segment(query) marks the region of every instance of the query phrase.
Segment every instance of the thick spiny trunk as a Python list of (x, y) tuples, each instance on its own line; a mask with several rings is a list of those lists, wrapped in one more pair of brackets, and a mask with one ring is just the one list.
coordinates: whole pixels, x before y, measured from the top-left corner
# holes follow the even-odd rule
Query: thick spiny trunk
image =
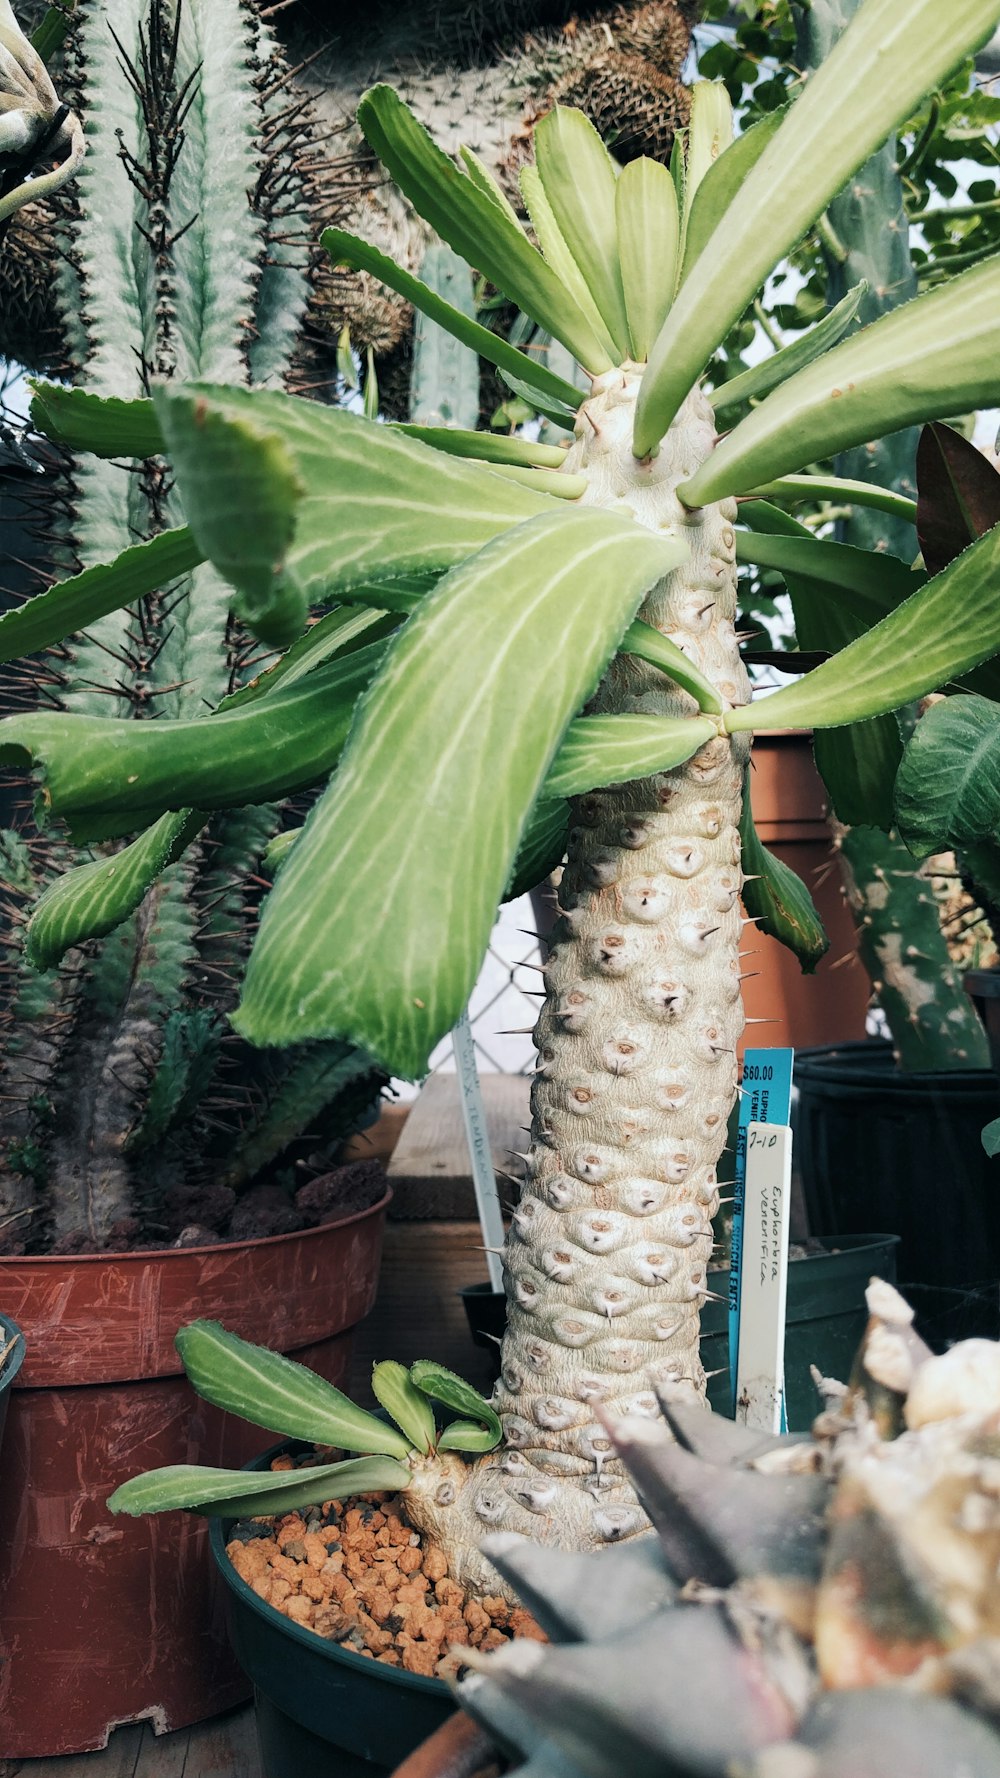
[[(718, 1199), (715, 1171), (736, 1086), (736, 1044), (744, 1022), (740, 990), (740, 806), (746, 745), (720, 736), (671, 773), (588, 795), (579, 805), (559, 899), (563, 912), (547, 969), (547, 995), (534, 1037), (539, 1051), (526, 1177), (505, 1252), (508, 1322), (497, 1400), (506, 1444), (466, 1475), (429, 1466), (414, 1478), (413, 1505), (418, 1517), (445, 1546), (457, 1576), (480, 1587), (497, 1581), (475, 1547), (486, 1530), (505, 1530), (585, 1549), (643, 1530), (646, 1520), (611, 1451), (601, 1416), (657, 1413), (656, 1390), (665, 1386), (702, 1400), (705, 1382), (697, 1345)], [(681, 646), (733, 704), (750, 695), (735, 636), (734, 502), (687, 513), (673, 491), (713, 449), (715, 434), (709, 403), (692, 393), (651, 464), (637, 464), (629, 448), (639, 375), (626, 370), (601, 377), (581, 414), (566, 468), (589, 476), (586, 504), (629, 509), (649, 528), (683, 527), (690, 559), (652, 591), (640, 615)], [(636, 659), (619, 657), (595, 701), (597, 708), (677, 715), (695, 711), (691, 697)]]

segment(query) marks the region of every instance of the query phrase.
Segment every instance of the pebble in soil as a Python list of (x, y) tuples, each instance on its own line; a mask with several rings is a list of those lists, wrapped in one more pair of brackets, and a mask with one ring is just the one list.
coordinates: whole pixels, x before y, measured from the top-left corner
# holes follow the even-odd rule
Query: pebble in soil
[[(292, 1620), (356, 1653), (415, 1674), (448, 1678), (461, 1671), (467, 1647), (490, 1651), (515, 1636), (546, 1639), (529, 1613), (499, 1597), (472, 1598), (449, 1576), (443, 1552), (411, 1526), (400, 1495), (334, 1501), (276, 1518), (243, 1520), (234, 1529), (226, 1551), (238, 1574), (259, 1597)], [(292, 1467), (290, 1458), (278, 1459), (273, 1467)]]

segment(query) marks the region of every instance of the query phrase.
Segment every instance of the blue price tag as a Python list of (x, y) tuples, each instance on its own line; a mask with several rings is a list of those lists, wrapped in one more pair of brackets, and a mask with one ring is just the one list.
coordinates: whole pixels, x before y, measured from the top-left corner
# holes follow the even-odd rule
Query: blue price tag
[(794, 1052), (791, 1048), (770, 1048), (745, 1051), (736, 1141), (735, 1172), (729, 1287), (729, 1345), (731, 1389), (735, 1400), (740, 1311), (740, 1279), (746, 1184), (747, 1131), (750, 1123), (786, 1125), (790, 1122), (791, 1093)]

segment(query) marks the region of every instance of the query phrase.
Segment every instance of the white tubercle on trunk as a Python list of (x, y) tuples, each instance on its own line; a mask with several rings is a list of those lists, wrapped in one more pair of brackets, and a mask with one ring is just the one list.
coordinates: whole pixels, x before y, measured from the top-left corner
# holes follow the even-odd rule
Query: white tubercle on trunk
[[(625, 1538), (648, 1524), (598, 1416), (656, 1415), (658, 1386), (704, 1399), (698, 1328), (718, 1199), (715, 1174), (736, 1086), (736, 1046), (743, 1024), (739, 956), (741, 925), (739, 815), (748, 741), (719, 736), (671, 772), (585, 796), (578, 804), (559, 898), (562, 912), (546, 972), (547, 995), (534, 1037), (539, 1052), (526, 1176), (505, 1252), (508, 1326), (495, 1402), (505, 1430), (505, 1447), (479, 1462), (457, 1494), (452, 1476), (428, 1527), (444, 1544), (458, 1579), (495, 1588), (496, 1578), (474, 1547), (485, 1532), (502, 1529), (584, 1549)], [(735, 501), (688, 512), (673, 492), (709, 455), (717, 440), (710, 405), (697, 391), (689, 396), (653, 460), (640, 464), (630, 449), (639, 370), (626, 366), (599, 378), (581, 411), (565, 469), (589, 479), (583, 504), (630, 511), (651, 530), (681, 529), (690, 558), (652, 591), (639, 614), (683, 649), (732, 705), (746, 703), (751, 692), (736, 640)], [(591, 708), (673, 715), (695, 713), (694, 699), (635, 657), (617, 657)], [(429, 1472), (416, 1489), (419, 1518), (433, 1505)]]

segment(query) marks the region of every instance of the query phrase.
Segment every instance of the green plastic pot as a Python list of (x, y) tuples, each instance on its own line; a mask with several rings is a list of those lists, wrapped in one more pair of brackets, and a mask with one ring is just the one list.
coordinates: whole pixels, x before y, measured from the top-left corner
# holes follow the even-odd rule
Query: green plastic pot
[[(454, 1712), (454, 1697), (444, 1681), (411, 1674), (350, 1651), (295, 1623), (259, 1598), (235, 1571), (225, 1551), (233, 1522), (215, 1519), (210, 1530), (211, 1551), (227, 1587), (230, 1638), (238, 1660), (254, 1686), (257, 1730), (265, 1778), (384, 1778)], [(245, 1467), (266, 1470), (275, 1456), (309, 1448), (293, 1441), (274, 1446)]]
[[(827, 1252), (791, 1261), (788, 1273), (785, 1355), (785, 1388), (789, 1430), (807, 1431), (820, 1406), (809, 1368), (814, 1364), (823, 1375), (846, 1380), (866, 1325), (865, 1288), (873, 1275), (895, 1282), (898, 1236), (866, 1234), (826, 1240)], [(701, 1359), (709, 1376), (708, 1397), (714, 1411), (733, 1417), (728, 1365), (728, 1307), (725, 1302), (707, 1301), (702, 1310)], [(474, 1341), (500, 1355), (495, 1341), (502, 1337), (506, 1322), (506, 1298), (486, 1285), (476, 1285), (461, 1291)]]

